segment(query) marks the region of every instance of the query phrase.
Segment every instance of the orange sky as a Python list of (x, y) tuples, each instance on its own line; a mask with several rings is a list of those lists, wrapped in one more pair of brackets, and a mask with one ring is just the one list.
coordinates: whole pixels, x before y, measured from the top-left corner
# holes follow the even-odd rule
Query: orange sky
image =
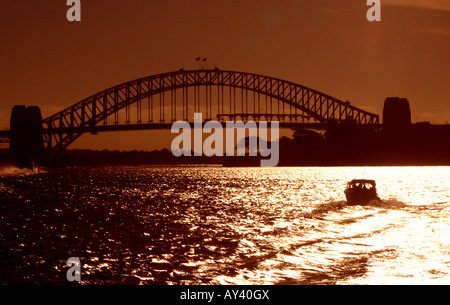
[[(367, 110), (381, 114), (384, 100), (388, 96), (406, 97), (410, 100), (414, 121), (426, 120), (436, 123), (450, 122), (450, 0), (382, 0), (382, 22), (369, 23), (366, 18), (366, 0), (279, 0), (275, 1), (257, 0), (159, 0), (82, 0), (82, 22), (69, 23), (66, 19), (66, 1), (42, 0), (0, 0), (0, 100), (0, 127), (8, 127), (11, 108), (14, 104), (39, 105), (44, 116), (48, 116), (97, 92), (139, 77), (186, 68), (197, 68), (195, 57), (200, 56), (208, 57), (208, 65), (224, 69), (257, 73), (289, 80), (318, 90)], [(153, 149), (168, 146), (172, 137), (169, 131), (163, 132), (162, 131), (106, 133), (98, 136), (84, 135), (69, 148), (120, 149)]]

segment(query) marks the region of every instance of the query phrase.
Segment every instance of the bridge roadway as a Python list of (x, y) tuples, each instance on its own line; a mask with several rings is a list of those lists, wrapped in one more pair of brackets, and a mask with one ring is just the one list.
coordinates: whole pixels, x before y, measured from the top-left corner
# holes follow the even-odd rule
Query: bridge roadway
[[(105, 125), (70, 127), (62, 127), (55, 129), (42, 129), (42, 135), (59, 134), (65, 134), (69, 133), (82, 134), (87, 133), (96, 134), (100, 132), (122, 131), (157, 130), (171, 129), (173, 123), (141, 123), (137, 124), (125, 124)], [(288, 122), (280, 121), (279, 127), (283, 129), (287, 129), (304, 128), (318, 130), (325, 130), (331, 125), (324, 123), (310, 123)], [(0, 130), (0, 143), (10, 143), (10, 130)], [(372, 124), (370, 125), (363, 125), (364, 127), (374, 129), (376, 130), (381, 128), (382, 124)], [(225, 121), (221, 121), (222, 126), (225, 127)], [(194, 123), (190, 122), (191, 128), (194, 128)], [(268, 127), (270, 127), (269, 123)]]
[[(119, 131), (128, 131), (151, 130), (157, 130), (170, 129), (173, 124), (165, 123), (142, 123), (138, 124), (128, 124), (106, 125), (61, 128), (55, 130), (43, 129), (41, 134), (55, 134), (71, 132), (76, 133), (88, 133), (95, 134), (100, 132)], [(304, 123), (280, 122), (280, 128), (285, 129), (304, 128), (318, 130), (325, 130), (331, 125), (323, 123)], [(9, 143), (10, 139), (10, 130), (0, 130), (0, 143)], [(370, 128), (376, 130), (382, 129), (382, 124), (372, 124), (370, 125), (362, 125), (366, 128)], [(433, 124), (432, 127), (443, 128), (450, 128), (450, 124)], [(192, 129), (194, 127), (194, 123), (190, 123)], [(223, 121), (222, 124), (225, 128), (225, 124)]]

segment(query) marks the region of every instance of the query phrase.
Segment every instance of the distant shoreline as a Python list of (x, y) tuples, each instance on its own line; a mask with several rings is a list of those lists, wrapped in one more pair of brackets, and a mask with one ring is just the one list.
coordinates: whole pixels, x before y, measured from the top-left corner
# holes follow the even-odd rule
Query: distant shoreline
[[(412, 124), (406, 128), (396, 129), (385, 129), (378, 131), (362, 128), (354, 128), (346, 126), (334, 126), (322, 133), (306, 129), (299, 129), (295, 131), (292, 138), (284, 137), (279, 138), (279, 159), (278, 166), (414, 166), (450, 166), (450, 127), (437, 127), (425, 122)], [(52, 158), (50, 167), (113, 165), (128, 165), (132, 166), (147, 165), (211, 164), (227, 165), (231, 167), (254, 166), (260, 166), (260, 157), (245, 157), (197, 156), (191, 151), (190, 156), (175, 157), (169, 149), (165, 148), (160, 150), (147, 151), (137, 150), (127, 151), (111, 150), (69, 149)], [(0, 164), (12, 163), (8, 149), (0, 149)]]
[[(150, 151), (120, 151), (75, 149), (64, 151), (50, 167), (100, 166), (186, 166), (222, 166), (225, 157), (209, 157), (205, 156), (195, 157), (174, 157), (168, 149)], [(280, 161), (277, 167), (344, 167), (405, 166), (450, 166), (450, 161), (442, 160), (407, 160), (399, 161), (369, 160), (371, 159), (352, 161), (322, 160), (308, 160), (306, 159), (295, 161), (284, 158), (282, 150), (280, 153)], [(250, 158), (248, 157), (233, 157), (233, 164), (225, 165), (223, 167), (260, 167), (253, 164), (253, 161), (247, 162)], [(10, 157), (7, 149), (0, 149), (0, 165), (10, 165), (14, 164), (14, 160)]]

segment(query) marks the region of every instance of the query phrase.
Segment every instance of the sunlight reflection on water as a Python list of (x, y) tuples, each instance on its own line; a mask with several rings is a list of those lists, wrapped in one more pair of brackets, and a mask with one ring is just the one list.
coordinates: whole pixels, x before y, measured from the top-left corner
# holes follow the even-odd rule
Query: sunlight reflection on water
[[(80, 257), (84, 269), (83, 283), (246, 284), (358, 284), (449, 283), (449, 232), (450, 167), (237, 168), (207, 167), (101, 167), (95, 168), (72, 168), (52, 171), (46, 174), (26, 177), (3, 177), (0, 181), (0, 193), (4, 202), (2, 209), (2, 241), (12, 250), (7, 253), (2, 250), (0, 257), (15, 269), (17, 280), (64, 282), (58, 263), (72, 256)], [(368, 206), (346, 206), (343, 192), (346, 182), (355, 178), (375, 179), (382, 204)], [(13, 273), (3, 263), (2, 282), (16, 282), (6, 278)], [(23, 265), (23, 257), (31, 258), (36, 264)]]

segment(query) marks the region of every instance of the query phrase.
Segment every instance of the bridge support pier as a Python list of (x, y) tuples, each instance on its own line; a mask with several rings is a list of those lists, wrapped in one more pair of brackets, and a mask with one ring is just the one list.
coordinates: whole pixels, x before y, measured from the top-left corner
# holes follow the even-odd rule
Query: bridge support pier
[(12, 110), (10, 124), (10, 155), (21, 167), (32, 167), (32, 163), (41, 163), (44, 156), (44, 143), (42, 135), (42, 118), (40, 108), (36, 106), (31, 106), (27, 107), (22, 105), (15, 105)]
[(383, 127), (392, 130), (405, 129), (411, 125), (411, 112), (410, 105), (408, 99), (404, 98), (392, 97), (388, 97), (385, 101), (383, 112)]

